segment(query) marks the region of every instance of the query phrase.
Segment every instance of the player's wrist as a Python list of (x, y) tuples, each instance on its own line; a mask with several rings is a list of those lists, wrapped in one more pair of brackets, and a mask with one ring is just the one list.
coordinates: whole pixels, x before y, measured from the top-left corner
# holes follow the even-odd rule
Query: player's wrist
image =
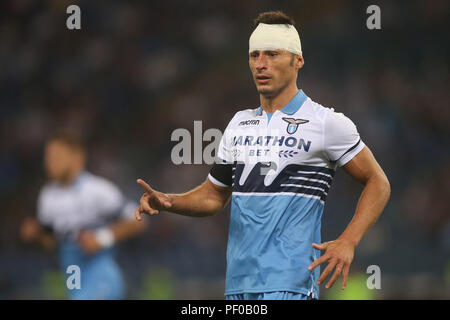
[(106, 227), (104, 227), (95, 231), (95, 236), (98, 243), (102, 248), (108, 248), (112, 247), (115, 243), (115, 237), (113, 232), (110, 228)]
[(347, 237), (339, 237), (338, 240), (340, 240), (346, 243), (347, 243), (354, 248), (358, 245), (359, 241), (355, 239)]

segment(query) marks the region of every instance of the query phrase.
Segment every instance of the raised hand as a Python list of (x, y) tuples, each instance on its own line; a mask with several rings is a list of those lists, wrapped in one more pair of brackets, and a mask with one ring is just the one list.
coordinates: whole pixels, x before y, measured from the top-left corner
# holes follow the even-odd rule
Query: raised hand
[(137, 220), (140, 221), (142, 218), (140, 213), (145, 213), (151, 215), (158, 214), (160, 210), (169, 209), (172, 205), (172, 199), (166, 194), (153, 190), (146, 182), (141, 179), (138, 179), (137, 182), (143, 189), (146, 192), (142, 196), (140, 200), (140, 206), (136, 209), (135, 214)]

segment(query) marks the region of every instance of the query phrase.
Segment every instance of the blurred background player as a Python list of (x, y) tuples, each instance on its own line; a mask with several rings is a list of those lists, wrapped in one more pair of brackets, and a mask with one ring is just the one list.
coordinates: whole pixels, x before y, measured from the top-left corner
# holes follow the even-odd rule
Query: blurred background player
[(24, 220), (21, 227), (21, 238), (26, 242), (36, 242), (49, 249), (58, 248), (61, 268), (64, 275), (69, 276), (66, 272), (68, 266), (77, 265), (81, 272), (81, 288), (68, 290), (69, 299), (121, 299), (125, 297), (125, 291), (124, 280), (119, 267), (114, 258), (114, 244), (143, 231), (146, 226), (136, 223), (133, 219), (133, 209), (118, 188), (111, 182), (101, 177), (94, 175), (85, 170), (86, 158), (86, 150), (80, 138), (72, 132), (57, 132), (48, 139), (45, 148), (45, 156), (44, 163), (49, 182), (43, 186), (39, 193), (37, 219), (29, 217)]

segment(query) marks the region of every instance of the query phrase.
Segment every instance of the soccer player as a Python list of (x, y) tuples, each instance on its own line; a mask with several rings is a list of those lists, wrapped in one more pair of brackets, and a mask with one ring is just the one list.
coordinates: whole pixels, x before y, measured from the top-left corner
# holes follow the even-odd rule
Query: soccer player
[(45, 149), (45, 168), (50, 181), (41, 189), (38, 200), (37, 219), (29, 217), (23, 221), (21, 228), (21, 236), (24, 241), (38, 243), (49, 249), (58, 247), (62, 273), (68, 277), (72, 275), (71, 270), (67, 275), (66, 271), (68, 266), (75, 265), (79, 267), (81, 288), (73, 288), (67, 292), (70, 299), (121, 299), (125, 297), (125, 290), (124, 281), (119, 267), (114, 258), (114, 244), (140, 232), (144, 230), (145, 224), (141, 225), (135, 220), (133, 214), (135, 207), (133, 203), (126, 200), (122, 193), (112, 182), (90, 173), (85, 170), (86, 153), (82, 141), (74, 134), (70, 132), (58, 132), (47, 141)]
[[(304, 63), (299, 35), (292, 19), (281, 12), (264, 12), (255, 21), (255, 29), (249, 39), (249, 64), (260, 99), (260, 107), (237, 112), (228, 124), (219, 146), (218, 157), (205, 182), (196, 188), (184, 194), (166, 194), (153, 190), (143, 179), (137, 181), (145, 191), (135, 214), (139, 221), (142, 213), (153, 215), (162, 210), (193, 217), (209, 216), (221, 211), (231, 198), (231, 212), (227, 252), (226, 299), (319, 299), (319, 285), (332, 275), (325, 287), (330, 288), (342, 274), (342, 289), (345, 288), (355, 248), (365, 233), (382, 212), (390, 195), (390, 186), (386, 176), (369, 149), (362, 141), (353, 122), (345, 116), (315, 102), (297, 87), (297, 74)], [(341, 166), (346, 173), (364, 185), (353, 219), (337, 240), (321, 243), (321, 217), (335, 170)], [(320, 275), (319, 266), (326, 262), (327, 266)]]

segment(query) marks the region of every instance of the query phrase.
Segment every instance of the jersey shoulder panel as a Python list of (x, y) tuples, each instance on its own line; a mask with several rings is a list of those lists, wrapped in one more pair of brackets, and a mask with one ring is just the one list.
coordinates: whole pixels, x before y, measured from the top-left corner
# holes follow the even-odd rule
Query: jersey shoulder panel
[(319, 121), (323, 124), (325, 120), (329, 114), (334, 112), (334, 108), (332, 108), (326, 107), (314, 101), (308, 97), (303, 106), (300, 108), (298, 112), (302, 112), (307, 114), (311, 117)]
[(256, 117), (256, 114), (257, 108), (253, 109), (250, 108), (242, 110), (236, 112), (232, 119), (230, 121), (228, 125), (228, 128), (234, 127), (238, 125), (240, 121), (246, 120), (250, 117)]
[(107, 179), (87, 172), (83, 177), (84, 180), (80, 182), (82, 185), (84, 195), (91, 200), (95, 199), (95, 211), (102, 215), (114, 216), (119, 215), (126, 203), (126, 199), (122, 192), (114, 183)]
[(350, 119), (341, 112), (336, 111), (335, 108), (330, 107), (326, 107), (308, 98), (308, 99), (305, 103), (305, 107), (311, 115), (315, 115), (319, 119), (326, 125), (329, 126), (337, 123), (338, 124), (346, 125), (352, 123), (353, 123)]
[(118, 187), (114, 183), (107, 179), (103, 177), (95, 175), (91, 173), (88, 173), (83, 177), (86, 180), (82, 182), (86, 187), (89, 191), (101, 196), (110, 200), (116, 199), (120, 201), (122, 197), (122, 193)]
[(43, 205), (46, 202), (52, 201), (55, 193), (58, 189), (59, 188), (57, 182), (53, 182), (49, 181), (51, 182), (46, 182), (41, 188), (39, 192), (37, 200), (38, 206), (37, 205), (38, 213), (38, 214), (42, 211)]

